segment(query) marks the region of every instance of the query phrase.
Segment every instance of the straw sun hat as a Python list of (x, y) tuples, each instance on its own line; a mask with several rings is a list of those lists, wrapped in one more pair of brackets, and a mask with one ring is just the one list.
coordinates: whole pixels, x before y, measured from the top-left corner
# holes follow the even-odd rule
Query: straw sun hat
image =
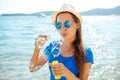
[(52, 21), (55, 23), (57, 15), (62, 12), (69, 12), (75, 15), (80, 21), (82, 24), (82, 19), (81, 15), (77, 12), (75, 8), (69, 4), (63, 4), (63, 5), (60, 9), (60, 10), (56, 12), (51, 15)]

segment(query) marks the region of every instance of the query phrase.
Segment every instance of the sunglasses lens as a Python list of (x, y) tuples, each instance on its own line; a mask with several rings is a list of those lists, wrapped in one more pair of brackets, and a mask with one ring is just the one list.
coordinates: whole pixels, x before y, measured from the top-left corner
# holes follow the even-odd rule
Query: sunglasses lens
[(70, 28), (71, 24), (71, 22), (67, 21), (64, 23), (64, 25), (66, 28)]
[(56, 23), (55, 26), (57, 29), (60, 29), (62, 25), (61, 23)]
[[(66, 21), (65, 23), (64, 21), (64, 25), (66, 28), (70, 28), (71, 24), (71, 22), (70, 21)], [(62, 24), (58, 22), (58, 23), (55, 24), (56, 29), (60, 29), (62, 26)]]

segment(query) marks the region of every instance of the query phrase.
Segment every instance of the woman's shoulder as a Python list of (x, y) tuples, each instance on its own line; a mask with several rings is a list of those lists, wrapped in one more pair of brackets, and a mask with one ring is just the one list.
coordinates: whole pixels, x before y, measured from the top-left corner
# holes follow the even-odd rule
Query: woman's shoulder
[(85, 57), (86, 63), (92, 63), (93, 64), (94, 63), (93, 52), (91, 48), (90, 47), (86, 47), (85, 50)]

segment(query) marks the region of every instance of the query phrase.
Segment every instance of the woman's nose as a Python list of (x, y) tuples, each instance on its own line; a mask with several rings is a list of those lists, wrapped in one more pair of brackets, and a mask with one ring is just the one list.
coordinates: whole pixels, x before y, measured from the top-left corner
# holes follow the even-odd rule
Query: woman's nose
[(66, 26), (65, 28), (64, 24), (62, 24), (61, 29), (62, 30), (66, 30)]

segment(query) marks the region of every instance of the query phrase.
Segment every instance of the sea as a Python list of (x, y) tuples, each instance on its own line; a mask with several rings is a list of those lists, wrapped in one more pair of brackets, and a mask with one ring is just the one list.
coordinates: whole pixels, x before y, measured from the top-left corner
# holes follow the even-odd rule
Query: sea
[[(43, 16), (45, 17), (37, 16), (0, 16), (0, 80), (49, 80), (49, 74), (48, 63), (47, 63), (39, 70), (35, 72), (31, 73), (29, 70), (29, 65), (32, 54), (33, 55), (35, 39), (39, 34), (45, 34), (50, 36), (50, 41), (53, 40), (58, 40), (61, 38), (58, 32), (55, 28), (50, 16)], [(89, 76), (89, 80), (120, 80), (120, 16), (110, 15), (112, 16), (100, 16), (94, 15), (96, 16), (83, 16), (82, 30), (83, 36), (84, 45), (91, 48), (93, 52), (94, 58), (94, 63), (92, 66)]]

